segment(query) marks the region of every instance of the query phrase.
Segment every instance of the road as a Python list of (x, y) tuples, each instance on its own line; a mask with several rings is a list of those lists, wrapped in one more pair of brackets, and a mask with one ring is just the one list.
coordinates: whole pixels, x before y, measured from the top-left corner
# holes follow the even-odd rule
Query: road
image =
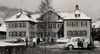
[(100, 54), (100, 50), (78, 50), (80, 49), (74, 50), (68, 50), (58, 49), (54, 49), (42, 48), (36, 47), (34, 48), (27, 48), (27, 49), (24, 54)]

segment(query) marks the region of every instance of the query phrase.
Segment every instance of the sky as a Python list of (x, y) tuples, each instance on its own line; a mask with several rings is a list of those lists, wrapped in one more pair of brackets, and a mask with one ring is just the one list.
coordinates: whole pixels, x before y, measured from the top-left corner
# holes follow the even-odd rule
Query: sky
[[(57, 11), (69, 11), (67, 12), (72, 11), (76, 10), (75, 9), (75, 5), (78, 4), (81, 11), (90, 17), (95, 20), (97, 20), (97, 18), (100, 18), (100, 5), (99, 7), (100, 3), (100, 0), (52, 0), (51, 4), (53, 8)], [(38, 10), (39, 6), (41, 2), (41, 0), (0, 0), (0, 5), (2, 5), (12, 8), (20, 8), (31, 11), (36, 12), (34, 11)]]

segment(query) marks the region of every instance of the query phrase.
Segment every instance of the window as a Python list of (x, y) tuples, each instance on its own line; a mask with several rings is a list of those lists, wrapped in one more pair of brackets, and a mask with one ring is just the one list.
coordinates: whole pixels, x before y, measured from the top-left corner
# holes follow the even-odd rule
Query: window
[(83, 26), (86, 27), (87, 27), (87, 22), (83, 22)]
[(26, 32), (23, 31), (22, 33), (22, 37), (25, 37), (26, 36)]
[(26, 27), (26, 23), (23, 23), (23, 27)]
[(75, 18), (76, 16), (77, 18), (80, 17), (80, 14), (75, 14)]
[(56, 23), (53, 23), (53, 28), (56, 28)]
[(52, 23), (49, 23), (48, 26), (48, 28), (52, 28)]
[(18, 28), (18, 23), (15, 23), (15, 28)]
[(12, 22), (11, 25), (12, 29), (14, 26)]
[(22, 32), (18, 32), (19, 34), (18, 38), (19, 37), (23, 36), (22, 35)]
[(73, 22), (73, 26), (76, 27), (78, 27), (78, 22)]
[(67, 26), (69, 27), (73, 27), (73, 22), (67, 22)]
[(10, 32), (11, 36), (10, 34), (10, 37), (14, 37), (14, 32)]
[(15, 38), (16, 37), (18, 36), (16, 30), (14, 33)]
[(68, 31), (67, 34), (69, 36), (73, 36), (73, 32), (72, 31)]
[(58, 28), (62, 27), (61, 26), (60, 22), (59, 24), (58, 22)]
[(81, 21), (81, 27), (87, 27), (87, 22), (83, 21), (82, 23)]
[(19, 28), (22, 28), (22, 23), (19, 23)]
[(40, 24), (40, 29), (43, 29), (44, 27), (44, 25), (42, 24)]
[(11, 27), (9, 22), (8, 25), (9, 29)]
[(9, 31), (9, 37), (13, 36), (12, 35), (11, 31), (10, 33)]
[(67, 34), (69, 36), (87, 36), (87, 31), (86, 30), (82, 30), (80, 31), (68, 31)]

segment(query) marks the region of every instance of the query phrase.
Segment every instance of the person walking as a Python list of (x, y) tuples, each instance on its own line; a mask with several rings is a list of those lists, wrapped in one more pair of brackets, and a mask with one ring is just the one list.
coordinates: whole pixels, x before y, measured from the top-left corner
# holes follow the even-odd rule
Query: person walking
[(33, 47), (35, 47), (36, 43), (36, 38), (34, 36), (33, 41)]
[(41, 43), (40, 42), (40, 38), (38, 36), (37, 40), (37, 44)]
[(28, 45), (28, 38), (27, 36), (25, 40), (26, 44), (26, 48)]

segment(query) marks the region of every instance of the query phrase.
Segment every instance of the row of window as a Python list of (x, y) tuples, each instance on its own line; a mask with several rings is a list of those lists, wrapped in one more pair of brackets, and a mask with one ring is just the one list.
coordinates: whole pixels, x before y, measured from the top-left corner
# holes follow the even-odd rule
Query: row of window
[(36, 34), (41, 37), (43, 37), (43, 35), (45, 38), (47, 36), (56, 37), (56, 33), (49, 33), (51, 32), (46, 33), (46, 35), (45, 37), (44, 34), (45, 35), (43, 32), (40, 32)]
[(67, 36), (87, 36), (87, 31), (86, 30), (82, 30), (80, 31), (69, 31), (67, 32)]
[[(51, 28), (56, 28), (54, 29), (59, 28), (64, 24), (59, 23), (48, 23), (47, 27), (53, 29)], [(40, 24), (39, 27), (40, 29), (44, 29), (45, 28), (44, 24)], [(57, 25), (58, 24), (58, 27)]]
[(71, 21), (67, 22), (67, 27), (87, 27), (87, 22), (85, 21), (80, 22), (76, 21)]
[(25, 37), (26, 36), (26, 32), (24, 31), (12, 31), (10, 32), (9, 33), (9, 37)]
[(25, 28), (26, 27), (26, 23), (9, 23), (8, 26), (10, 28)]

